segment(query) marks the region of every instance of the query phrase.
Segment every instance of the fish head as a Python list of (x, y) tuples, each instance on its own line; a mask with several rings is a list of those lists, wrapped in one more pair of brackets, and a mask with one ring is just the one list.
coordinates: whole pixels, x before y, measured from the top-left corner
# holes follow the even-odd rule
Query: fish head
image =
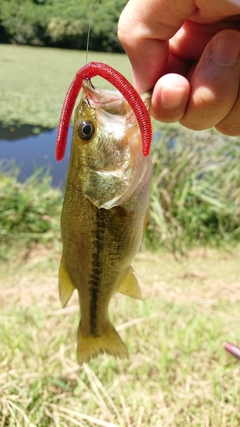
[[(142, 152), (142, 143), (140, 131), (134, 112), (120, 92), (116, 90), (101, 90), (94, 87), (90, 80), (84, 80), (81, 99), (75, 111), (74, 125), (71, 154), (69, 166), (75, 168), (75, 179), (80, 181), (85, 196), (97, 207), (109, 209), (124, 202), (134, 192), (146, 173), (146, 169), (151, 167), (150, 157), (145, 157)], [(145, 94), (144, 99), (146, 106), (150, 107), (150, 94)]]

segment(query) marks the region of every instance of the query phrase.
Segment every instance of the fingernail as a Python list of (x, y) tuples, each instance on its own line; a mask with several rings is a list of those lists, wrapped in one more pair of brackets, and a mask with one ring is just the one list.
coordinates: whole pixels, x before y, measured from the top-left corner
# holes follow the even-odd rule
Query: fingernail
[(223, 32), (218, 34), (213, 38), (212, 43), (212, 50), (211, 57), (214, 62), (221, 66), (234, 66), (238, 62), (240, 54), (240, 39), (236, 33), (223, 31)]
[(175, 110), (181, 106), (184, 101), (185, 97), (185, 88), (181, 87), (175, 88), (174, 93), (169, 90), (170, 88), (165, 87), (165, 86), (161, 88), (160, 93), (160, 99), (161, 105), (164, 109), (169, 110)]

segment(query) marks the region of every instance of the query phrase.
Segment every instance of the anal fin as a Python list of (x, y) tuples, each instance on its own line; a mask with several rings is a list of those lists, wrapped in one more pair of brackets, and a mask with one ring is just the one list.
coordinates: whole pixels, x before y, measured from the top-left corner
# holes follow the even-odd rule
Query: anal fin
[(141, 299), (142, 301), (142, 293), (137, 279), (134, 274), (133, 270), (134, 269), (130, 266), (124, 278), (117, 289), (117, 292), (119, 292), (126, 295), (136, 299)]
[(69, 275), (64, 257), (65, 256), (62, 256), (60, 265), (59, 270), (59, 282), (58, 280), (59, 288), (59, 294), (61, 303), (63, 307), (65, 307), (70, 299), (72, 295), (75, 288)]

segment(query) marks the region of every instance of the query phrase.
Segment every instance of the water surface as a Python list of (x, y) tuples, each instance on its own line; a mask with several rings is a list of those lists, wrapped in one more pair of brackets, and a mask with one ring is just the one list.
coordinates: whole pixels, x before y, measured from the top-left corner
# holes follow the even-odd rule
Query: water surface
[[(50, 174), (52, 178), (52, 182), (53, 186), (62, 186), (64, 185), (69, 158), (70, 148), (70, 140), (68, 143), (66, 153), (64, 158), (61, 162), (57, 162), (55, 158), (55, 149), (57, 129), (46, 131), (38, 135), (33, 135), (31, 132), (30, 127), (25, 126), (13, 132), (3, 128), (0, 128), (0, 162), (6, 163), (12, 161), (19, 167), (19, 181), (22, 182), (27, 178), (32, 175), (36, 168), (44, 167), (50, 170)], [(71, 139), (72, 131), (72, 127), (69, 131), (69, 140)]]

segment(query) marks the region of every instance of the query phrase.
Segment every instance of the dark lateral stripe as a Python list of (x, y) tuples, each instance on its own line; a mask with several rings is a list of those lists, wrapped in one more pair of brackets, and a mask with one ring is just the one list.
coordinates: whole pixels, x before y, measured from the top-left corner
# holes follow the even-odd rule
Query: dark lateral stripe
[(98, 309), (98, 302), (100, 289), (101, 279), (101, 272), (102, 268), (101, 263), (101, 254), (104, 248), (105, 219), (104, 217), (105, 213), (103, 209), (96, 209), (96, 218), (95, 227), (92, 232), (93, 240), (93, 246), (95, 250), (92, 255), (92, 273), (90, 277), (89, 283), (90, 297), (90, 332), (93, 336), (97, 336), (98, 332), (97, 328), (98, 316), (97, 317)]

